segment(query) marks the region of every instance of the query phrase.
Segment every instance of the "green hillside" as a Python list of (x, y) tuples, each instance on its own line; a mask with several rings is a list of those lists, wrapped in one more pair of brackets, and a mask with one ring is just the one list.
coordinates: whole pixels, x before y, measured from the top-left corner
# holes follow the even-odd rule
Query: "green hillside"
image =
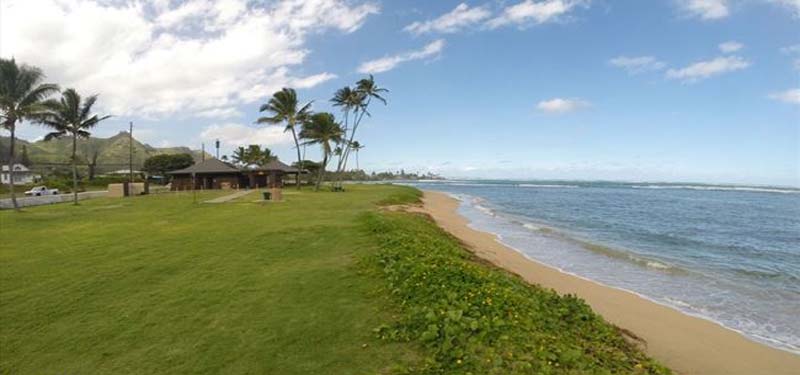
[[(96, 154), (96, 164), (103, 169), (121, 169), (129, 164), (129, 137), (127, 132), (121, 132), (109, 138), (92, 138), (78, 140), (78, 157), (81, 164), (90, 164)], [(31, 142), (19, 139), (17, 145), (17, 160), (21, 159), (24, 145), (30, 161), (34, 166), (39, 165), (69, 163), (72, 144), (70, 138), (55, 139), (57, 140)], [(148, 157), (161, 154), (189, 153), (199, 159), (201, 155), (200, 151), (192, 150), (187, 147), (177, 147), (157, 148), (140, 142), (133, 138), (133, 162), (135, 167), (140, 167)], [(9, 137), (0, 137), (0, 161), (8, 160)]]

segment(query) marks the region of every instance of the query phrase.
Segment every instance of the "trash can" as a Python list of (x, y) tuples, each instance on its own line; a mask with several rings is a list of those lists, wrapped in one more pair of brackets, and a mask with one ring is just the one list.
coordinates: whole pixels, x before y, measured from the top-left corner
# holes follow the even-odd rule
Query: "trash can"
[(269, 191), (265, 191), (264, 193), (263, 191), (263, 199), (266, 200), (270, 200), (271, 198), (271, 193)]

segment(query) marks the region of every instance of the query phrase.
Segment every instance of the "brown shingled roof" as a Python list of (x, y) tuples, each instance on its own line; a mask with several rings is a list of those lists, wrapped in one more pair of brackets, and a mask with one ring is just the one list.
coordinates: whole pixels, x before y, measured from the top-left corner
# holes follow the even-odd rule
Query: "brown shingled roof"
[(238, 168), (215, 158), (210, 158), (183, 169), (168, 172), (168, 174), (189, 174), (196, 173), (194, 174), (211, 173), (239, 173), (240, 171)]

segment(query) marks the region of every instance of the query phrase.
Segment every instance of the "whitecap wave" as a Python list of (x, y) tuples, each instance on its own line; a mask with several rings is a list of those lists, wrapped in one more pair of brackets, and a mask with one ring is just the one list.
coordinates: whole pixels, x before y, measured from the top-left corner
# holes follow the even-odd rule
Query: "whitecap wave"
[(632, 185), (631, 188), (638, 189), (670, 189), (693, 190), (727, 191), (761, 192), (768, 193), (796, 194), (800, 194), (800, 190), (796, 189), (785, 189), (779, 188), (757, 187), (733, 186), (694, 185)]
[(541, 230), (541, 227), (530, 223), (523, 223), (523, 225), (522, 226), (530, 230), (537, 231)]
[(520, 187), (529, 188), (579, 188), (579, 186), (577, 185), (552, 184), (519, 184), (516, 186)]

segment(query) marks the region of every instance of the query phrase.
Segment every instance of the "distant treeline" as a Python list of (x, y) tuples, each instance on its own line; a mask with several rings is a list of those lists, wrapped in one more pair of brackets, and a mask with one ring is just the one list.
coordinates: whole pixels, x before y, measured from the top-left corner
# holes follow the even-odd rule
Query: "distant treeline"
[[(409, 173), (402, 169), (398, 171), (373, 172), (368, 173), (363, 170), (359, 169), (341, 172), (341, 180), (348, 181), (377, 181), (400, 180), (443, 180), (444, 178), (438, 175), (431, 173)], [(321, 163), (310, 160), (303, 160), (303, 168), (309, 171), (311, 175), (317, 175)], [(333, 181), (336, 172), (326, 171), (323, 178), (327, 181)], [(291, 165), (297, 169), (298, 163), (296, 162)]]

